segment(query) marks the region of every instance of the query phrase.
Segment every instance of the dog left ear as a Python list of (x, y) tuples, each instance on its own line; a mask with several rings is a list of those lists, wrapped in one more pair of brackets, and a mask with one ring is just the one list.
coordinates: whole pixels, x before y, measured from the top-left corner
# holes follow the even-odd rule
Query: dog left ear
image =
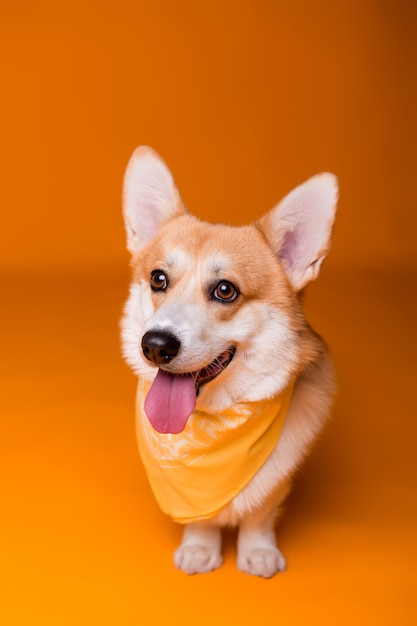
[(145, 146), (139, 146), (134, 152), (129, 162), (125, 173), (123, 187), (123, 210), (127, 235), (127, 248), (133, 254), (137, 253), (155, 236), (162, 225), (174, 217), (187, 212), (185, 208), (170, 170), (160, 156), (152, 148)]
[(338, 182), (335, 175), (328, 173), (322, 173), (311, 178), (293, 190), (274, 208), (259, 220), (256, 224), (281, 262), (294, 289), (300, 290), (310, 281), (316, 278), (322, 263), (329, 250), (338, 197)]

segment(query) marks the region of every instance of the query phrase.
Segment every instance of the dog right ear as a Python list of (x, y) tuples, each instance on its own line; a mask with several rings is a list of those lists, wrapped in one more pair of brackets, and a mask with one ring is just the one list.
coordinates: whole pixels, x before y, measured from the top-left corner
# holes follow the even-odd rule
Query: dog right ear
[(335, 175), (325, 172), (312, 177), (289, 193), (277, 206), (259, 220), (256, 224), (280, 261), (294, 289), (299, 291), (311, 280), (316, 278), (322, 263), (329, 250), (338, 197), (338, 182)]
[(155, 236), (162, 225), (177, 215), (185, 214), (186, 210), (174, 181), (172, 174), (164, 162), (154, 150), (146, 146), (140, 146), (133, 153), (126, 169), (123, 185), (123, 211), (127, 235), (127, 248), (133, 254), (137, 253)]

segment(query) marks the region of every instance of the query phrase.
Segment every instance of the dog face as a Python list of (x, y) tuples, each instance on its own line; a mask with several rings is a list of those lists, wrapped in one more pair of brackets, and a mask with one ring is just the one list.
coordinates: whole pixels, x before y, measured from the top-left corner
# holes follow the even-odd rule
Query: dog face
[(176, 423), (161, 425), (155, 416), (156, 429), (165, 432), (179, 432), (196, 404), (202, 410), (221, 410), (237, 402), (259, 400), (270, 397), (281, 391), (312, 357), (310, 344), (303, 341), (303, 335), (308, 332), (298, 295), (303, 286), (315, 276), (328, 250), (337, 196), (335, 178), (329, 174), (319, 175), (295, 190), (255, 225), (236, 227), (204, 223), (187, 213), (169, 171), (159, 157), (148, 148), (140, 148), (133, 155), (126, 172), (124, 186), (124, 209), (129, 249), (132, 254), (133, 280), (122, 324), (122, 335), (125, 358), (137, 374), (155, 380), (156, 390), (148, 404), (148, 414), (161, 412), (161, 396), (170, 396), (163, 407), (166, 413), (175, 412), (168, 404), (175, 402), (175, 411), (181, 414)]

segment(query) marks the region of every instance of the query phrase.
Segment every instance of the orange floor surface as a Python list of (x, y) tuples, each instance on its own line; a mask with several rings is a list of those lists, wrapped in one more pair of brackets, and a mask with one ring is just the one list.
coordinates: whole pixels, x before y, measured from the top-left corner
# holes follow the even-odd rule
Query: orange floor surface
[(180, 538), (180, 529), (160, 513), (150, 492), (136, 448), (134, 428), (134, 378), (120, 357), (118, 320), (127, 290), (128, 274), (113, 277), (76, 275), (2, 276), (1, 379), (2, 383), (1, 454), (1, 538), (0, 623), (4, 626), (177, 624), (181, 626), (215, 624), (341, 624), (416, 625), (417, 502), (416, 403), (411, 391), (415, 386), (415, 302), (412, 297), (416, 276), (378, 273), (333, 273), (326, 267), (318, 282), (308, 290), (307, 311), (312, 322), (331, 344), (338, 370), (339, 393), (332, 421), (300, 474), (278, 529), (279, 544), (288, 561), (288, 571), (269, 580), (256, 579), (235, 570), (234, 532), (225, 534), (225, 565), (214, 573), (190, 577), (174, 569), (171, 556)]

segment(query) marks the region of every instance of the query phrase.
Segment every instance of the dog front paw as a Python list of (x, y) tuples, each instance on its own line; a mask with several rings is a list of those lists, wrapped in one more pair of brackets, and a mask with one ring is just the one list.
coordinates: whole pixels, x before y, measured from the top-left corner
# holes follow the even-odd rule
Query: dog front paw
[(255, 548), (248, 551), (239, 551), (237, 562), (238, 569), (248, 574), (266, 578), (270, 578), (278, 572), (283, 572), (286, 568), (286, 562), (284, 557), (277, 547), (272, 547), (268, 548)]
[(201, 545), (183, 545), (178, 548), (174, 555), (174, 562), (176, 567), (181, 570), (190, 575), (193, 574), (209, 572), (220, 567), (223, 561), (221, 554), (218, 550)]

